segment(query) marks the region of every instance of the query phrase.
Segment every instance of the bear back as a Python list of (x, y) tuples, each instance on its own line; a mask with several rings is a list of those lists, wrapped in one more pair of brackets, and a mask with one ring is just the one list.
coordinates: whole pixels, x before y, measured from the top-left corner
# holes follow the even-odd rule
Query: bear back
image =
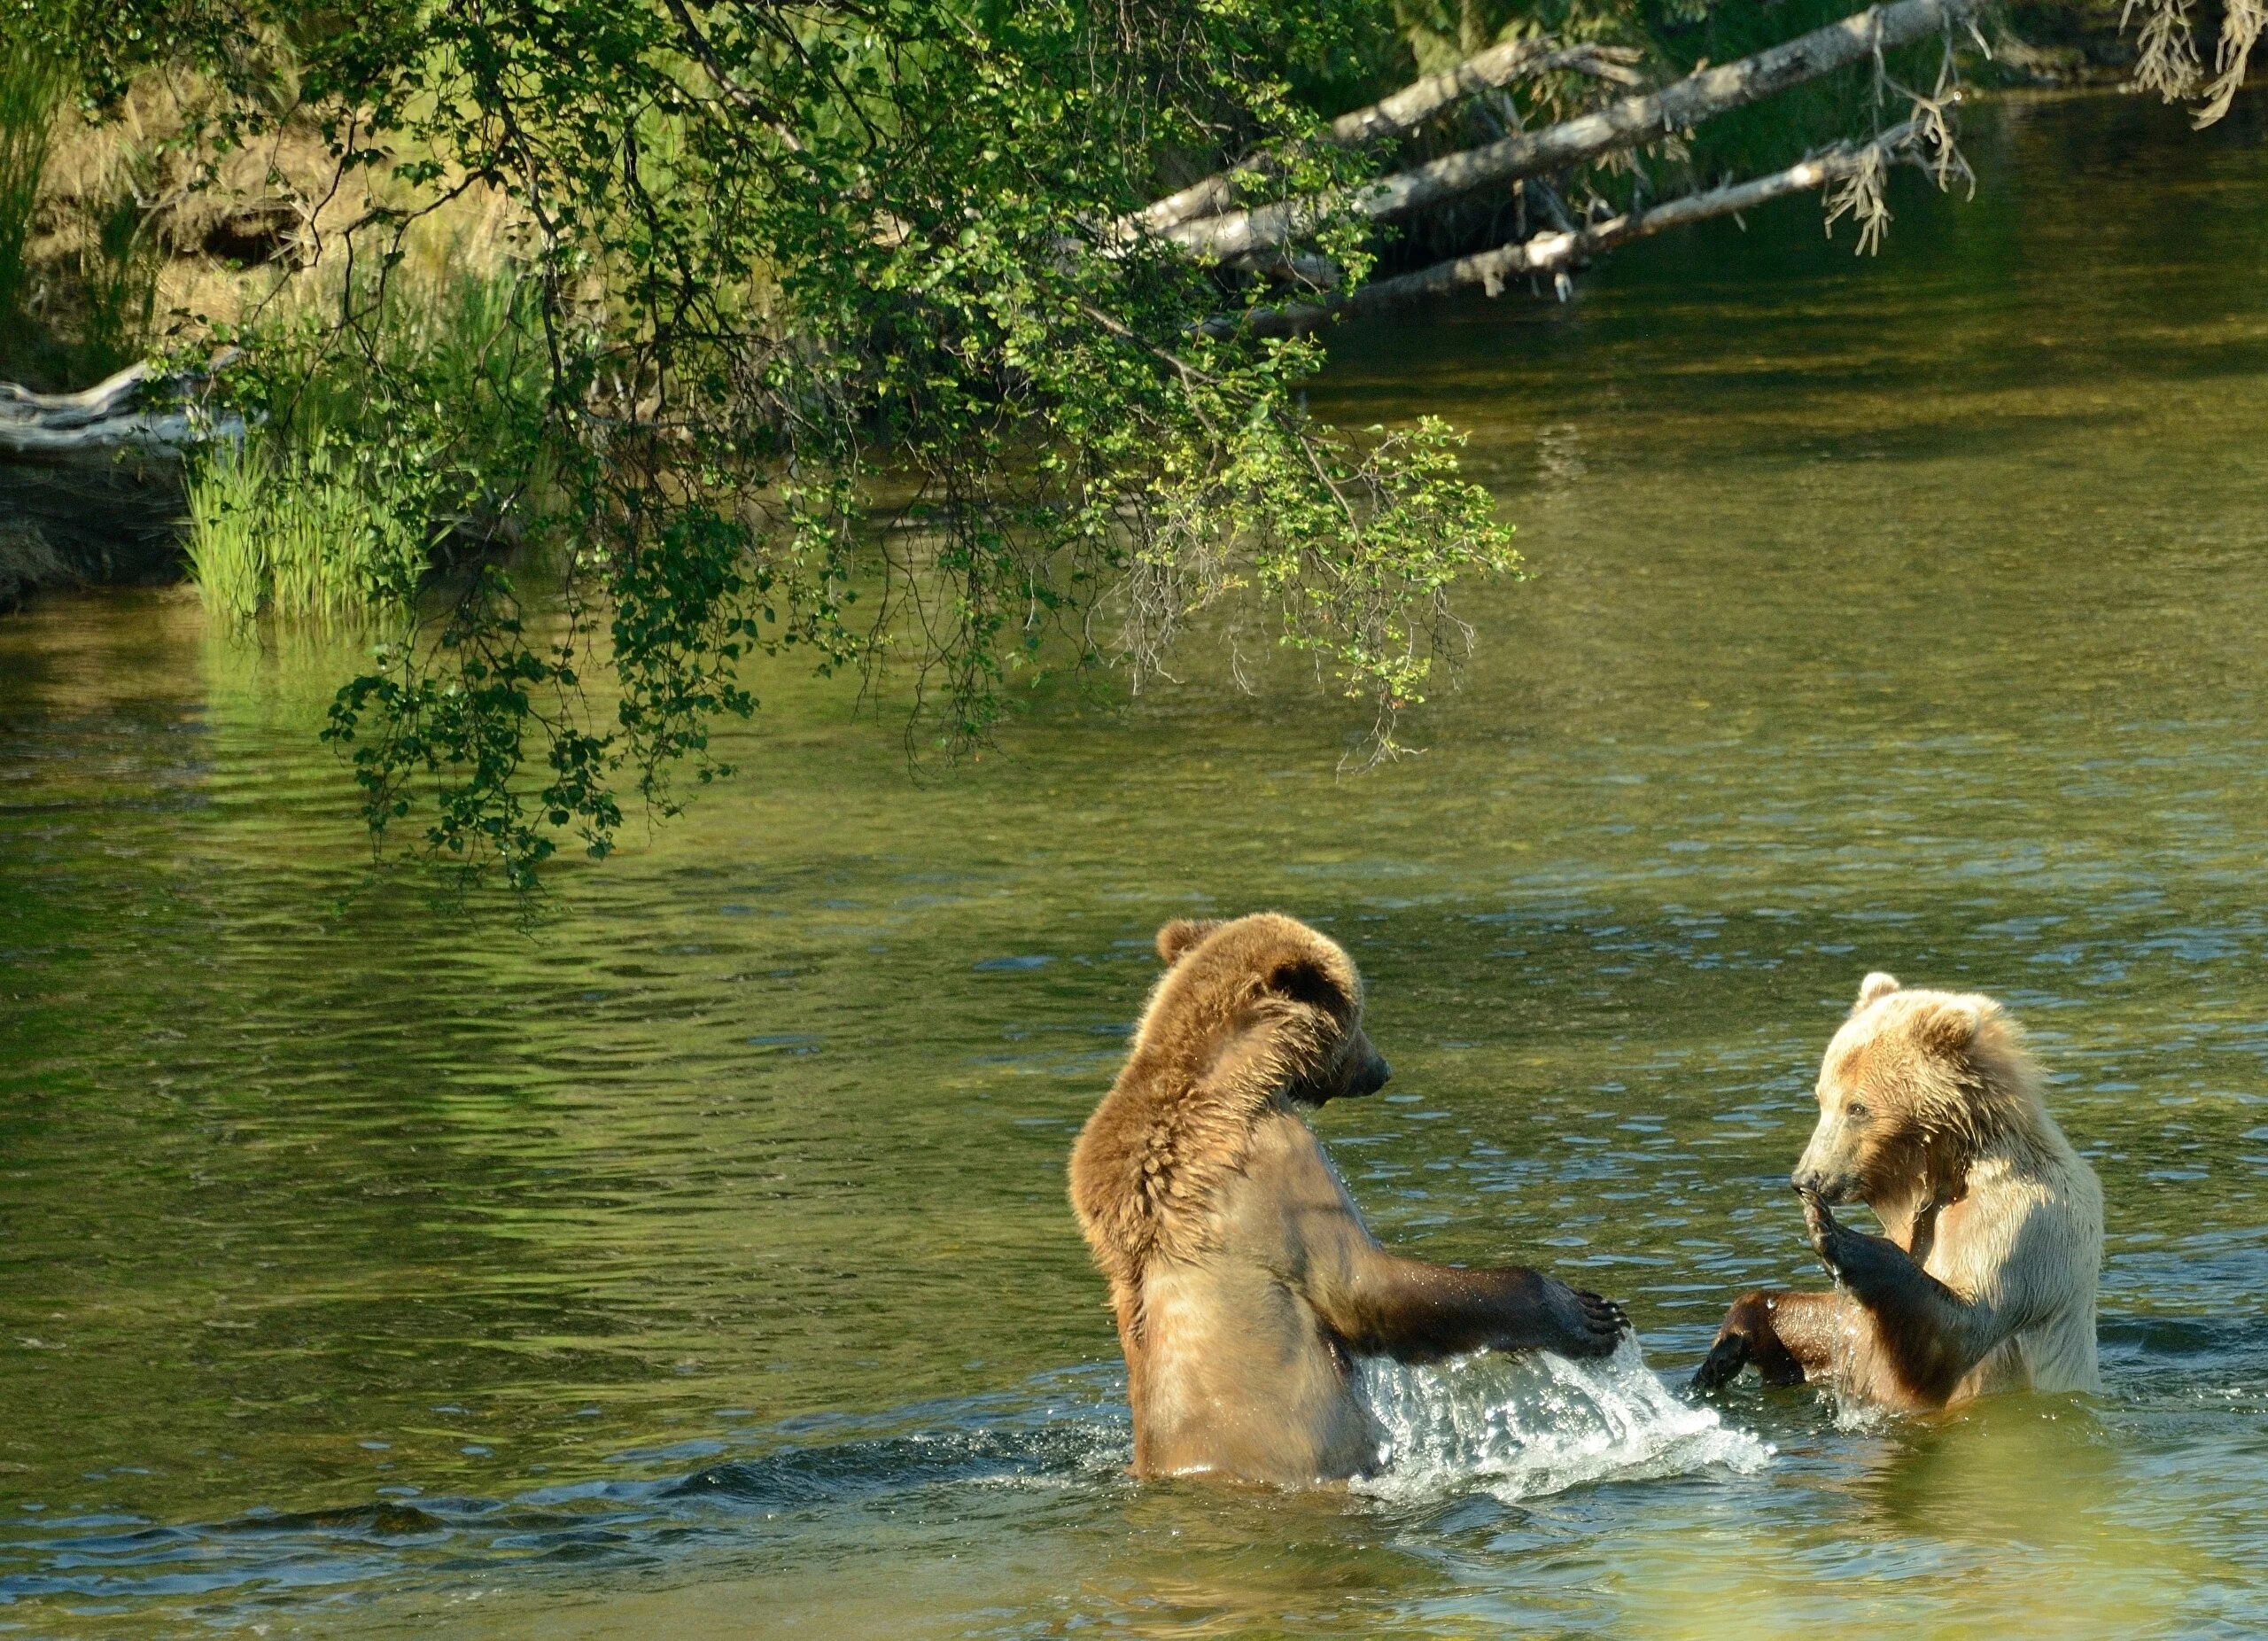
[(1287, 1105), (1302, 1086), (1321, 1085), (1360, 1028), (1361, 980), (1344, 949), (1310, 927), (1281, 914), (1263, 913), (1223, 922), (1174, 921), (1159, 930), (1156, 950), (1167, 967), (1144, 1009), (1127, 1063), (1074, 1145), (1068, 1190), (1081, 1228), (1125, 1318), (1138, 1291), (1141, 1268), (1157, 1252), (1192, 1257), (1208, 1247), (1208, 1213), (1220, 1186), (1241, 1166), (1254, 1124), (1271, 1107)]

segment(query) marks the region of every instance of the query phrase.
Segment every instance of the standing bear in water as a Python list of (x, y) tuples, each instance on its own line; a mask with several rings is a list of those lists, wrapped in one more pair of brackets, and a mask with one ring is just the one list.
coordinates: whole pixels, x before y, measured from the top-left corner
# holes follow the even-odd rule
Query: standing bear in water
[(1335, 1097), (1370, 1094), (1387, 1081), (1388, 1069), (1362, 1030), (1362, 984), (1343, 949), (1289, 917), (1265, 913), (1225, 922), (1172, 922), (1157, 937), (1166, 972), (1147, 1003), (1128, 1064), (1084, 1129), (1070, 1158), (1069, 1194), (1085, 1238), (1107, 1280), (1129, 1375), (1138, 1475), (1206, 1473), (1290, 1486), (1355, 1476), (1376, 1462), (1379, 1435), (1352, 1386), (1354, 1357), (1369, 1354), (1422, 1362), (1480, 1349), (1546, 1349), (1581, 1357), (1609, 1354), (1627, 1324), (1618, 1306), (1523, 1267), (1466, 1270), (1392, 1256), (1370, 1233), (1302, 1113)]
[[(2002, 1389), (2099, 1390), (2094, 1310), (2103, 1234), (2101, 1186), (2041, 1105), (2039, 1071), (2024, 1053), (2016, 1024), (1988, 997), (1903, 988), (1890, 975), (1867, 976), (1852, 1014), (1829, 1043), (1817, 1085), (1818, 1125), (1794, 1173), (1814, 1249), (1846, 1294), (1750, 1292), (1735, 1303), (1694, 1382), (1713, 1389), (1752, 1362), (1770, 1385), (1837, 1377), (1848, 1392), (1901, 1410), (1938, 1409)], [(1828, 1205), (1854, 1200), (1873, 1208), (1889, 1235), (1873, 1237), (1840, 1226)]]

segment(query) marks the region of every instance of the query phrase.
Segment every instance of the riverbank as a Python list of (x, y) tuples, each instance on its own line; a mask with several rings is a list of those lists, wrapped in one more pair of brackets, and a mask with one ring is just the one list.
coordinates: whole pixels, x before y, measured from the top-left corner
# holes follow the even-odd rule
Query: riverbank
[[(57, 108), (45, 159), (30, 173), (35, 199), (19, 260), (23, 290), (2, 292), (7, 357), (31, 387), (81, 386), (74, 374), (112, 366), (153, 338), (154, 315), (166, 314), (165, 345), (190, 358), (255, 316), (265, 325), (296, 306), (309, 317), (371, 300), (367, 292), (346, 292), (345, 247), (355, 224), (399, 220), (404, 237), (384, 254), (394, 279), (437, 292), (463, 282), (509, 284), (529, 225), (501, 193), (470, 180), (429, 202), (416, 190), (435, 179), (414, 152), (340, 173), (328, 137), (288, 117), (255, 148), (223, 146), (204, 160), (190, 136), (213, 113), (192, 83), (152, 77), (132, 87), (113, 116), (97, 126), (77, 118), (56, 80), (45, 91)], [(182, 495), (165, 496), (159, 465), (145, 461), (130, 477), (113, 474), (92, 485), (82, 519), (53, 505), (86, 468), (64, 462), (27, 486), (6, 579), (18, 592), (58, 572), (95, 580), (151, 574), (151, 547), (163, 533), (151, 517), (188, 515)], [(1968, 71), (1982, 83), (2067, 83), (2129, 59), (2110, 8), (2086, 3), (2018, 8), (1978, 41)], [(456, 514), (477, 517), (517, 493), (510, 482), (454, 501)], [(346, 405), (358, 398), (352, 381), (327, 382), (320, 358), (306, 390)], [(369, 333), (366, 314), (350, 347), (336, 356), (384, 354), (389, 340)], [(1439, 227), (1444, 246), (1479, 229), (1454, 214)], [(1677, 51), (1672, 27), (1653, 66), (1674, 78)], [(1534, 209), (1565, 220), (1565, 204), (1543, 187)], [(269, 399), (299, 397), (299, 385), (270, 381), (260, 387)], [(490, 535), (509, 540), (524, 521), (514, 520)], [(274, 471), (297, 472), (302, 450)], [(103, 541), (113, 527), (131, 540)]]

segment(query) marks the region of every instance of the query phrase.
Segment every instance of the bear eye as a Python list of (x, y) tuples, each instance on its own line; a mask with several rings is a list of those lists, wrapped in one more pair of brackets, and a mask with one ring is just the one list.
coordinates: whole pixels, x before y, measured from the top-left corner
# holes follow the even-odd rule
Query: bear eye
[(1846, 1118), (1854, 1121), (1864, 1121), (1868, 1115), (1868, 1108), (1861, 1102), (1854, 1100), (1847, 1103), (1845, 1109)]

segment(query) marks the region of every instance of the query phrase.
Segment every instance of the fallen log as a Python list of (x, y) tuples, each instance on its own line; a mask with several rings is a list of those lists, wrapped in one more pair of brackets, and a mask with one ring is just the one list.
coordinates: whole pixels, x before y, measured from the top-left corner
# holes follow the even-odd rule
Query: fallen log
[(1864, 167), (1899, 159), (1921, 142), (1931, 122), (1918, 118), (1891, 128), (1868, 144), (1839, 145), (1771, 175), (1689, 195), (1570, 231), (1554, 231), (1362, 286), (1351, 294), (1216, 318), (1206, 328), (1216, 336), (1243, 331), (1263, 336), (1285, 336), (1309, 331), (1334, 318), (1376, 312), (1394, 306), (1478, 285), (1495, 297), (1511, 277), (1556, 273), (1613, 247), (1693, 222), (1732, 214), (1854, 176)]
[[(1589, 45), (1558, 47), (1547, 41), (1511, 42), (1483, 51), (1449, 69), (1424, 78), (1378, 102), (1340, 116), (1309, 142), (1348, 148), (1405, 135), (1459, 101), (1553, 71), (1577, 72), (1628, 86), (1640, 82), (1632, 65), (1640, 54), (1627, 48)], [(1122, 226), (1123, 231), (1160, 234), (1180, 224), (1231, 210), (1239, 185), (1277, 171), (1286, 156), (1249, 159), (1202, 179), (1135, 213)]]
[[(0, 382), (0, 457), (37, 460), (128, 453), (171, 458), (212, 439), (241, 437), (243, 420), (232, 415), (215, 419), (182, 403), (145, 408), (136, 407), (144, 390), (159, 382), (147, 362), (137, 362), (86, 390), (73, 393), (41, 394), (11, 383)], [(167, 385), (184, 386), (186, 378), (167, 378)]]
[(1160, 236), (1198, 255), (1215, 261), (1278, 253), (1348, 211), (1373, 221), (1388, 221), (1453, 202), (1480, 189), (1560, 169), (1683, 130), (1841, 67), (1969, 20), (1984, 0), (1899, 0), (1861, 12), (1732, 64), (1700, 71), (1656, 93), (1625, 97), (1583, 116), (1451, 155), (1392, 175), (1343, 198), (1311, 196), (1175, 222)]
[(189, 394), (209, 371), (227, 363), (232, 354), (223, 352), (204, 373), (167, 375), (140, 362), (78, 393), (38, 393), (12, 383), (0, 383), (0, 609), (14, 607), (39, 586), (64, 582), (155, 584), (178, 579), (181, 561), (181, 525), (185, 509), (183, 455), (202, 443), (243, 437), (245, 424), (233, 413), (214, 417), (190, 401)]

